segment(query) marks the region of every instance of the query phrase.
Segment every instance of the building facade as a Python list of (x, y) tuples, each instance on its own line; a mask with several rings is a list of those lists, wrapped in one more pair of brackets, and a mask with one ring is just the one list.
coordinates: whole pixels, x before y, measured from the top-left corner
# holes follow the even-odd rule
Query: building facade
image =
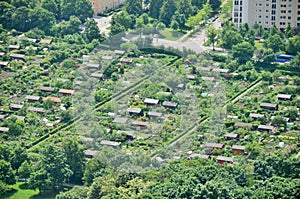
[(239, 27), (246, 22), (251, 28), (255, 24), (259, 24), (265, 29), (270, 29), (274, 24), (278, 28), (282, 30), (286, 29), (289, 23), (294, 30), (300, 26), (300, 0), (233, 0), (232, 19), (235, 24)]
[(114, 9), (118, 8), (119, 6), (124, 4), (125, 2), (125, 0), (90, 0), (90, 1), (92, 4), (94, 11), (94, 13), (95, 15), (103, 13), (108, 11)]

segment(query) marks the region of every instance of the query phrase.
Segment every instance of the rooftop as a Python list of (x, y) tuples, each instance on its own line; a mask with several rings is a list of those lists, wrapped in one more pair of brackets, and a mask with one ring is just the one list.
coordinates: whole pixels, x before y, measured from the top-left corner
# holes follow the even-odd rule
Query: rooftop
[(147, 113), (148, 116), (159, 117), (163, 116), (161, 115), (163, 114), (159, 112), (155, 112), (151, 111)]
[(50, 92), (54, 92), (54, 88), (52, 87), (47, 87), (41, 86), (40, 89), (41, 91)]
[(9, 130), (9, 128), (5, 127), (0, 127), (0, 132), (8, 132)]
[(110, 141), (106, 140), (102, 140), (100, 143), (101, 145), (112, 146), (118, 146), (122, 143), (120, 142)]
[(150, 104), (155, 105), (159, 103), (159, 100), (146, 98), (144, 101), (145, 104)]
[(142, 110), (139, 108), (129, 108), (126, 110), (130, 113), (134, 113), (138, 114), (141, 113)]
[(217, 156), (216, 160), (221, 161), (233, 163), (234, 159), (235, 158), (222, 156)]
[(119, 117), (120, 118), (115, 118), (112, 122), (112, 123), (123, 124), (127, 123), (128, 118), (127, 120), (127, 118), (123, 118)]
[(224, 147), (224, 144), (214, 143), (205, 143), (204, 146), (204, 148), (219, 148), (220, 149)]
[(174, 108), (177, 107), (178, 103), (174, 102), (170, 102), (166, 101), (165, 102), (164, 101), (162, 105), (166, 107), (170, 107)]
[(73, 95), (75, 91), (76, 90), (63, 89), (59, 89), (59, 93), (66, 94), (68, 94)]
[(245, 146), (236, 145), (232, 145), (232, 149), (235, 150), (245, 150)]

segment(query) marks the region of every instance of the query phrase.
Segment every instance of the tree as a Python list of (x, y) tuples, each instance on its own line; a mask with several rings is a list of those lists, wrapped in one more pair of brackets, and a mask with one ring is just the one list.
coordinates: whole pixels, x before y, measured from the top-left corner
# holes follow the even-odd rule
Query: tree
[(209, 41), (212, 45), (213, 46), (213, 50), (215, 50), (215, 46), (214, 45), (217, 39), (217, 34), (216, 30), (213, 26), (209, 26), (206, 31), (206, 36), (208, 37)]
[(84, 172), (84, 176), (83, 178), (86, 185), (91, 185), (94, 179), (97, 177), (101, 176), (105, 174), (105, 165), (100, 162), (97, 158), (96, 158), (88, 161)]
[(87, 199), (88, 197), (88, 192), (89, 188), (87, 187), (79, 186), (77, 186), (68, 191), (64, 192), (60, 192), (56, 197), (56, 199)]
[(240, 63), (247, 63), (245, 62), (250, 61), (253, 56), (254, 50), (254, 48), (250, 43), (246, 42), (242, 42), (242, 43), (235, 45), (232, 48), (232, 54), (234, 58), (237, 58)]
[(30, 176), (32, 172), (32, 166), (27, 160), (23, 162), (19, 168), (18, 173), (20, 178), (24, 178), (25, 180), (25, 181), (30, 178)]
[(47, 10), (52, 13), (57, 17), (58, 15), (58, 6), (56, 2), (54, 1), (56, 0), (42, 0), (41, 3), (41, 7), (45, 9), (46, 10)]
[(11, 28), (11, 25), (13, 21), (12, 20), (12, 16), (14, 12), (15, 8), (15, 7), (8, 3), (3, 1), (1, 1), (0, 4), (0, 21), (3, 26), (3, 27), (8, 29)]
[(28, 159), (28, 155), (26, 149), (20, 146), (17, 146), (14, 150), (14, 151), (11, 157), (11, 165), (13, 169), (18, 170), (22, 163)]
[(275, 116), (272, 121), (272, 123), (274, 126), (281, 127), (281, 125), (285, 125), (284, 126), (286, 125), (286, 121), (285, 120), (282, 116), (278, 115), (279, 116)]
[(25, 124), (24, 121), (20, 120), (19, 120), (15, 117), (11, 117), (13, 118), (10, 118), (6, 120), (7, 126), (9, 129), (9, 133), (15, 136), (21, 135), (24, 131)]
[(61, 63), (61, 67), (65, 68), (66, 69), (72, 69), (76, 68), (77, 64), (75, 60), (70, 59), (66, 59)]
[(296, 56), (291, 60), (290, 65), (291, 67), (296, 69), (300, 69), (300, 52), (298, 52)]
[(290, 23), (289, 22), (288, 25), (285, 31), (285, 37), (288, 38), (292, 37), (293, 36), (293, 32), (291, 28)]
[(29, 18), (29, 9), (26, 7), (23, 6), (16, 9), (12, 16), (12, 23), (13, 21), (12, 27), (16, 29), (17, 30), (25, 32), (29, 30), (31, 26), (31, 24)]
[(220, 7), (222, 3), (222, 1), (220, 0), (209, 0), (209, 2), (213, 10), (215, 11), (220, 8)]
[(126, 11), (130, 14), (132, 14), (136, 16), (140, 16), (143, 12), (143, 5), (142, 7), (143, 1), (141, 0), (127, 0), (126, 3)]
[(197, 25), (199, 25), (199, 23), (203, 20), (207, 19), (211, 14), (213, 11), (211, 7), (211, 6), (208, 1), (203, 5), (203, 6), (201, 10), (199, 10), (197, 14), (194, 16), (189, 17), (189, 18), (186, 23), (187, 26), (191, 28), (192, 28)]
[(300, 35), (296, 35), (298, 36), (295, 36), (291, 38), (289, 38), (286, 42), (286, 51), (288, 54), (295, 55), (299, 52), (300, 46)]
[(160, 18), (159, 16), (160, 21), (164, 23), (165, 25), (169, 26), (171, 22), (171, 20), (173, 16), (176, 11), (177, 10), (176, 5), (174, 0), (165, 0), (162, 7), (161, 6), (160, 14)]
[(85, 22), (86, 19), (91, 18), (92, 18), (93, 14), (93, 11), (91, 2), (88, 0), (61, 0), (61, 17), (66, 20), (70, 20), (68, 19), (72, 16), (75, 16), (79, 18), (82, 21), (80, 22)]
[(84, 24), (85, 28), (84, 32), (86, 37), (89, 42), (90, 42), (94, 39), (99, 40), (101, 39), (100, 31), (96, 21), (94, 19), (91, 19), (87, 20)]
[(264, 64), (270, 64), (276, 60), (276, 59), (275, 55), (272, 49), (262, 49), (255, 51), (256, 60), (261, 63)]
[(85, 160), (84, 159), (84, 155), (83, 148), (79, 143), (78, 139), (72, 138), (68, 138), (63, 141), (63, 149), (64, 155), (66, 158), (66, 164), (68, 164), (70, 169), (73, 173), (70, 178), (71, 181), (74, 182), (81, 182), (83, 176)]
[(34, 9), (30, 10), (29, 15), (29, 16), (31, 23), (31, 27), (34, 28), (38, 28), (48, 34), (50, 33), (50, 29), (55, 25), (55, 19), (54, 14), (40, 7), (35, 7)]
[(159, 0), (150, 0), (149, 9), (149, 16), (153, 17), (151, 18), (159, 19), (160, 14), (160, 10), (163, 4), (163, 1)]
[(0, 160), (0, 183), (1, 181), (7, 184), (12, 185), (16, 183), (15, 174), (12, 168), (11, 167), (10, 163), (4, 160)]
[(72, 175), (72, 171), (69, 169), (69, 165), (67, 164), (67, 160), (61, 148), (57, 147), (53, 145), (47, 145), (41, 153), (41, 158), (36, 167), (36, 169), (31, 175), (30, 179), (29, 184), (32, 189), (39, 189), (41, 192), (51, 190), (55, 190), (65, 182), (69, 180), (70, 176)]
[(275, 53), (283, 49), (284, 45), (284, 43), (281, 37), (279, 36), (281, 35), (275, 34), (271, 36), (266, 40), (266, 43), (267, 47), (272, 49)]

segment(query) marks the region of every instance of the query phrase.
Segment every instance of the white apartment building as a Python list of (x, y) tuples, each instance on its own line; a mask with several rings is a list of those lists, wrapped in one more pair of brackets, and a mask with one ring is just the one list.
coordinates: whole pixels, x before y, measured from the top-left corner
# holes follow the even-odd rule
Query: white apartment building
[(291, 27), (295, 29), (300, 26), (300, 0), (233, 0), (232, 20), (239, 28), (241, 24), (246, 23), (251, 27), (256, 24), (262, 25), (262, 28), (269, 29), (275, 24), (277, 28), (283, 30), (290, 24)]

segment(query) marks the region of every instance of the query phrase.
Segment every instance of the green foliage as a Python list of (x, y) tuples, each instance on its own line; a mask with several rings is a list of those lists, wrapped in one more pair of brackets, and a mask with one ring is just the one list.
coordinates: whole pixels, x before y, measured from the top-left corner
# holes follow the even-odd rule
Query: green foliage
[(10, 163), (2, 159), (0, 161), (0, 182), (4, 182), (3, 183), (11, 185), (16, 183), (15, 173), (12, 168)]
[(212, 9), (210, 4), (208, 3), (210, 2), (206, 2), (206, 4), (204, 4), (202, 9), (194, 16), (192, 16), (187, 20), (186, 25), (191, 28), (199, 24), (202, 20), (206, 20), (210, 16), (213, 11), (213, 9)]
[(165, 24), (165, 25), (169, 26), (171, 22), (173, 16), (176, 11), (177, 10), (176, 5), (174, 0), (165, 0), (161, 8), (160, 13), (159, 20)]
[(279, 34), (276, 34), (272, 35), (267, 39), (265, 43), (268, 48), (270, 48), (276, 53), (283, 49), (284, 47), (284, 43), (282, 39)]
[(68, 138), (63, 141), (63, 149), (64, 155), (66, 158), (66, 164), (70, 166), (69, 167), (72, 172), (70, 179), (71, 182), (81, 182), (83, 175), (85, 162), (84, 158), (83, 145), (82, 147), (79, 143), (79, 140), (75, 138)]
[(77, 187), (75, 187), (69, 191), (64, 192), (60, 192), (55, 198), (56, 199), (87, 199), (88, 197), (88, 193), (89, 189), (87, 187), (83, 187), (79, 186)]
[(300, 35), (296, 35), (296, 36), (289, 38), (286, 42), (286, 50), (287, 54), (295, 55), (299, 52), (300, 46)]
[(241, 63), (246, 63), (246, 62), (251, 60), (253, 56), (254, 51), (254, 47), (249, 43), (247, 42), (243, 42), (233, 46), (232, 49), (232, 54), (234, 58), (239, 59), (237, 60)]
[(29, 184), (32, 189), (39, 189), (40, 192), (52, 190), (55, 190), (65, 182), (67, 182), (72, 174), (72, 172), (69, 167), (67, 163), (67, 159), (64, 155), (62, 149), (52, 145), (48, 145), (43, 149), (41, 154), (42, 156), (36, 167), (35, 171), (31, 174)]
[(132, 14), (136, 16), (140, 16), (142, 14), (143, 10), (143, 1), (141, 0), (127, 0), (126, 3), (126, 11), (130, 14)]

